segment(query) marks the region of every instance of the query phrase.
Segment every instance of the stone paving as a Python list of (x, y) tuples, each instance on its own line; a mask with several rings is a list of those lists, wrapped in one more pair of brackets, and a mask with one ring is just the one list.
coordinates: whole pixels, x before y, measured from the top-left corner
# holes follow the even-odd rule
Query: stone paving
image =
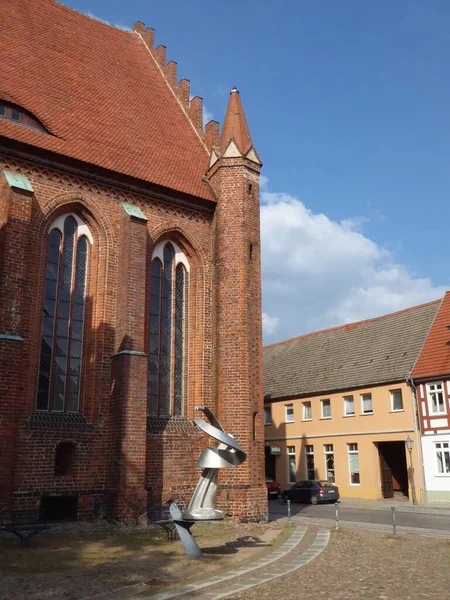
[(450, 544), (449, 540), (418, 536), (400, 535), (395, 538), (383, 532), (345, 528), (331, 534), (330, 542), (323, 552), (311, 563), (282, 578), (237, 594), (231, 593), (226, 596), (230, 600), (273, 600), (277, 598), (284, 600), (300, 600), (314, 598), (326, 598), (330, 600), (450, 600)]
[(285, 600), (308, 600), (313, 597), (334, 600), (450, 600), (450, 540), (417, 535), (399, 534), (395, 537), (385, 532), (368, 529), (342, 528), (338, 530), (325, 531), (312, 524), (307, 527), (296, 527), (291, 538), (276, 551), (260, 560), (217, 577), (157, 595), (145, 594), (135, 595), (133, 599), (169, 600), (173, 598), (191, 600), (273, 600), (279, 598)]

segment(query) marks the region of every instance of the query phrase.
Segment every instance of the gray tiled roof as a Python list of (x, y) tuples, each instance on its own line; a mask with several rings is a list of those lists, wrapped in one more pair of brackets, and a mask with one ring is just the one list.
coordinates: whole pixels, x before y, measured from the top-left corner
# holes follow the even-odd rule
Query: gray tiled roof
[(264, 394), (266, 398), (277, 398), (316, 394), (404, 380), (413, 366), (421, 349), (441, 301), (437, 301), (374, 319), (351, 324), (303, 336), (268, 346), (263, 349), (264, 365)]

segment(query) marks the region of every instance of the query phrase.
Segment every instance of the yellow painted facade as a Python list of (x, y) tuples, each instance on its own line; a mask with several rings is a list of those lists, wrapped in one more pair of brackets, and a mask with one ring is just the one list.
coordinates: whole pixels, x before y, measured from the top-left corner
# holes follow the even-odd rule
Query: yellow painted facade
[[(289, 478), (288, 464), (295, 458), (295, 481), (309, 478), (307, 472), (307, 451), (313, 451), (314, 463), (314, 479), (328, 480), (333, 474), (326, 469), (326, 450), (333, 452), (335, 484), (339, 487), (341, 497), (372, 499), (381, 499), (387, 484), (383, 487), (380, 453), (388, 458), (389, 464), (394, 463), (393, 490), (402, 488), (403, 492), (395, 491), (396, 498), (405, 493), (412, 501), (411, 473), (406, 471), (410, 464), (410, 454), (405, 448), (405, 441), (408, 436), (414, 441), (411, 457), (414, 469), (413, 474), (416, 497), (419, 502), (423, 498), (422, 464), (420, 438), (415, 431), (413, 402), (410, 388), (405, 382), (337, 393), (290, 400), (279, 400), (265, 403), (265, 422), (272, 421), (265, 425), (266, 456), (270, 454), (269, 462), (275, 467), (275, 476), (283, 488), (289, 487), (294, 481), (293, 467)], [(354, 415), (345, 415), (351, 407), (351, 401), (344, 402), (344, 397), (353, 397)], [(367, 395), (364, 406), (367, 414), (364, 414), (362, 395), (370, 394), (372, 412), (368, 412), (370, 402)], [(398, 410), (398, 399), (401, 391), (403, 410)], [(392, 393), (395, 389), (397, 405), (393, 406)], [(331, 416), (322, 416), (328, 413), (327, 403), (322, 400), (329, 401)], [(279, 450), (280, 454), (271, 454)]]

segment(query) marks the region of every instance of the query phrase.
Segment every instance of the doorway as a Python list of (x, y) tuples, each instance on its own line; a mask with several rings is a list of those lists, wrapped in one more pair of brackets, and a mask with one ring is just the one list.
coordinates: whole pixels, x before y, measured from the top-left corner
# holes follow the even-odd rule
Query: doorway
[(378, 447), (380, 463), (380, 469), (383, 498), (403, 497), (408, 499), (408, 478), (405, 445), (405, 441), (395, 441), (393, 442), (378, 442)]
[(265, 476), (272, 479), (276, 482), (276, 456), (272, 454), (270, 446), (265, 446)]

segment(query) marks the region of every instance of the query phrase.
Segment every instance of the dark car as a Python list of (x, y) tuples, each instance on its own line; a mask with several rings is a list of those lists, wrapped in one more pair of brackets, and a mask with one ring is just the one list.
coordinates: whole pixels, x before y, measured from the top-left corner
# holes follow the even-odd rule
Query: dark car
[(318, 504), (324, 502), (336, 502), (339, 498), (339, 491), (338, 487), (326, 481), (321, 481), (305, 480), (296, 483), (288, 489), (283, 491), (281, 494), (281, 498), (285, 501), (290, 500), (294, 502), (309, 502), (312, 504)]
[(276, 499), (280, 498), (281, 488), (280, 484), (273, 480), (272, 478), (266, 477), (266, 485), (268, 493), (268, 497), (271, 498)]

